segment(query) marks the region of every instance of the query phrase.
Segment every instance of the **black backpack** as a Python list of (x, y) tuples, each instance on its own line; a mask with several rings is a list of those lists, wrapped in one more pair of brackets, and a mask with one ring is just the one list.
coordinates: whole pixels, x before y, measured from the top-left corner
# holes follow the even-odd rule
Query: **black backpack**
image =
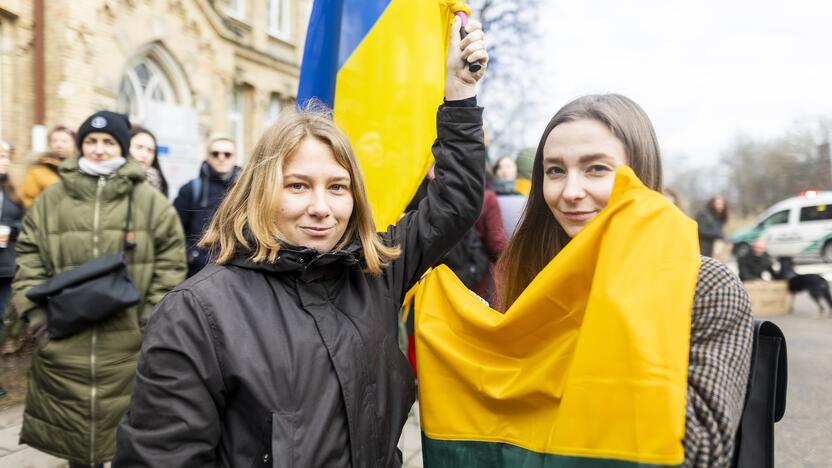
[(486, 248), (477, 235), (474, 228), (471, 228), (465, 235), (443, 258), (440, 262), (446, 264), (469, 289), (473, 289), (481, 281), (483, 277), (489, 273), (490, 262), (490, 258)]
[(735, 452), (732, 468), (774, 468), (774, 424), (782, 419), (785, 413), (787, 381), (787, 363), (786, 340), (781, 330), (774, 323), (762, 320), (754, 320), (754, 336), (750, 374), (748, 381), (745, 405), (736, 437)]

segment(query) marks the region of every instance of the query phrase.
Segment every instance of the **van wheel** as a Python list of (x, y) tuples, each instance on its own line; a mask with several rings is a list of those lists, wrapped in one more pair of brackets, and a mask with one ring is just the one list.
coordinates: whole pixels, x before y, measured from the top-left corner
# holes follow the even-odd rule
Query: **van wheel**
[(751, 249), (749, 244), (745, 242), (741, 242), (733, 245), (733, 253), (736, 258), (744, 257), (749, 254)]
[(821, 250), (821, 254), (823, 261), (828, 263), (832, 263), (832, 241), (827, 241), (824, 245)]

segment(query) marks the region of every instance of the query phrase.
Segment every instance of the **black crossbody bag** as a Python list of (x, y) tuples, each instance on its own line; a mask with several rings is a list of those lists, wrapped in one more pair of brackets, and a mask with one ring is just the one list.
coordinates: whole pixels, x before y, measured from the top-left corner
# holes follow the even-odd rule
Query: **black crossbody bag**
[(26, 297), (33, 302), (46, 305), (47, 310), (47, 328), (50, 339), (61, 339), (80, 332), (101, 321), (140, 302), (140, 295), (131, 278), (125, 259), (125, 253), (136, 246), (128, 240), (131, 219), (132, 191), (128, 199), (127, 215), (124, 230), (124, 236), (121, 248), (116, 254), (101, 257), (88, 261), (76, 268), (56, 274), (44, 283), (32, 288), (26, 293)]

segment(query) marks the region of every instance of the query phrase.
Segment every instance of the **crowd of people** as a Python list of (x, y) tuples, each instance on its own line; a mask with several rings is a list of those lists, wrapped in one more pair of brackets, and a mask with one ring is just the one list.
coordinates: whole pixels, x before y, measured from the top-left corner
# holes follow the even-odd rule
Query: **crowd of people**
[[(212, 139), (207, 146), (206, 159), (195, 178), (181, 188), (173, 204), (168, 199), (169, 186), (159, 161), (157, 140), (150, 130), (131, 125), (127, 116), (103, 110), (88, 117), (76, 132), (64, 126), (54, 127), (48, 137), (48, 151), (27, 167), (21, 187), (14, 186), (8, 175), (13, 146), (0, 141), (0, 329), (4, 355), (16, 351), (29, 336), (34, 339), (36, 351), (32, 358), (21, 441), (85, 467), (88, 461), (112, 459), (117, 423), (127, 407), (143, 330), (159, 299), (187, 277), (197, 273), (207, 262), (207, 251), (196, 246), (204, 229), (239, 172), (234, 141), (224, 137)], [(26, 293), (35, 286), (46, 283), (93, 260), (121, 251), (133, 284), (139, 293), (138, 303), (65, 339), (50, 339), (56, 319), (50, 320), (50, 305), (29, 299)], [(90, 308), (96, 307), (96, 296), (85, 299)], [(6, 317), (7, 308), (15, 312)]]
[[(414, 372), (398, 348), (398, 317), (407, 293), (432, 266), (449, 263), (466, 285), (501, 311), (507, 311), (527, 285), (608, 204), (618, 166), (628, 165), (651, 190), (663, 190), (661, 158), (651, 121), (636, 103), (620, 95), (594, 95), (577, 99), (558, 111), (544, 130), (537, 150), (500, 158), (486, 171), (482, 113), (474, 92), (489, 63), (480, 24), (470, 21), (461, 40), (458, 19), (450, 39), (444, 103), (438, 108), (434, 166), (406, 214), (393, 226), (375, 226), (354, 149), (325, 110), (289, 111), (261, 136), (243, 168), (238, 166), (235, 141), (222, 137), (209, 140), (200, 172), (169, 201), (169, 187), (159, 161), (158, 144), (150, 130), (132, 126), (126, 116), (102, 110), (90, 116), (76, 130), (58, 126), (49, 134), (49, 152), (31, 164), (18, 190), (7, 177), (11, 145), (0, 143), (0, 302), (11, 296), (17, 322), (26, 325), (35, 343), (20, 441), (70, 462), (70, 466), (99, 466), (112, 460), (114, 466), (273, 466), (398, 467), (403, 463), (396, 445), (416, 394)], [(728, 466), (744, 399), (751, 347), (750, 303), (737, 278), (718, 262), (703, 256), (692, 309), (684, 445), (686, 466)], [(111, 255), (121, 259), (106, 274), (126, 268), (134, 297), (123, 307), (91, 320), (83, 307), (66, 312), (93, 283), (78, 276)], [(712, 202), (700, 223), (702, 255), (709, 255), (708, 239), (720, 238), (727, 213), (724, 200)], [(31, 290), (46, 283), (56, 287), (67, 304), (35, 298)], [(96, 298), (85, 301), (94, 310)], [(475, 72), (467, 64), (481, 63)]]

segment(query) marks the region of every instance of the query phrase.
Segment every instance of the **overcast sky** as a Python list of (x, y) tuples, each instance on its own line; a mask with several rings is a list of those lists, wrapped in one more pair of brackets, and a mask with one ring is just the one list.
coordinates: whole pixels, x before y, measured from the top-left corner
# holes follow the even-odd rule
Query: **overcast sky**
[(832, 2), (823, 0), (722, 0), (679, 1), (675, 0), (545, 0), (549, 2), (540, 14), (545, 44), (539, 51), (549, 67), (546, 80), (545, 115), (541, 119), (540, 129), (556, 110), (574, 97), (594, 92), (619, 92), (632, 98), (645, 109), (655, 125), (661, 145), (667, 156), (685, 154), (690, 159), (713, 163), (739, 132), (760, 138), (782, 135), (798, 120), (820, 115), (832, 116)]

